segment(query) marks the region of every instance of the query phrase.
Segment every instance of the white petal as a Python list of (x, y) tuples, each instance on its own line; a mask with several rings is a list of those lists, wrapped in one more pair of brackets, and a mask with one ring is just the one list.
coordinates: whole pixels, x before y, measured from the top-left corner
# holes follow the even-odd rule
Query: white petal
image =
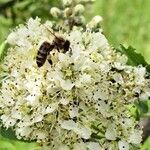
[(71, 118), (73, 118), (77, 116), (78, 116), (78, 108), (76, 107), (72, 107), (70, 111), (69, 109), (69, 114)]
[(129, 142), (135, 144), (140, 144), (142, 140), (142, 131), (136, 130), (134, 130), (132, 134), (131, 132), (129, 139)]
[(60, 81), (61, 87), (65, 90), (71, 90), (74, 85), (70, 80), (62, 80)]
[(65, 62), (69, 64), (71, 62), (70, 57), (62, 53), (59, 53), (58, 55), (60, 63), (61, 62)]
[(41, 122), (43, 119), (43, 115), (39, 114), (35, 116), (33, 121), (36, 123), (37, 122)]
[(85, 139), (89, 139), (91, 135), (91, 131), (83, 126), (79, 126), (81, 127), (74, 128), (74, 132), (79, 135), (83, 138)]
[(51, 113), (55, 111), (55, 108), (51, 107), (47, 107), (45, 111), (45, 114)]
[(123, 79), (121, 75), (122, 74), (117, 73), (113, 75), (113, 78), (117, 83), (122, 84), (124, 83)]
[(66, 105), (69, 103), (69, 99), (65, 98), (62, 98), (60, 101), (61, 104)]
[(146, 68), (144, 67), (137, 67), (139, 68), (135, 68), (134, 73), (135, 71), (135, 82), (139, 84), (143, 83), (145, 79), (144, 78), (146, 72)]
[(29, 95), (26, 97), (27, 102), (29, 102), (27, 103), (31, 105), (35, 105), (39, 104), (39, 96), (35, 95)]
[(64, 129), (68, 130), (72, 130), (76, 128), (77, 127), (76, 123), (72, 120), (66, 120), (68, 121), (64, 121), (61, 123), (61, 127)]
[(93, 142), (89, 142), (87, 147), (88, 147), (89, 150), (101, 150), (102, 149), (99, 144), (100, 143)]

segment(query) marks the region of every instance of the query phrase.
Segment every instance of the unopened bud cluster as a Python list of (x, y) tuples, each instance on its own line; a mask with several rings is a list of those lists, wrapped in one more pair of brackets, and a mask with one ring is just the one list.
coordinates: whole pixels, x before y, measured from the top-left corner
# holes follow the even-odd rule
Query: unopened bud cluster
[(90, 3), (88, 2), (93, 2), (93, 0), (62, 0), (63, 8), (62, 10), (56, 7), (52, 7), (50, 11), (50, 13), (53, 17), (58, 18), (64, 19), (63, 20), (65, 25), (66, 25), (70, 26), (70, 30), (73, 26), (80, 26), (85, 24), (85, 17), (83, 16), (83, 12), (84, 14), (86, 4)]

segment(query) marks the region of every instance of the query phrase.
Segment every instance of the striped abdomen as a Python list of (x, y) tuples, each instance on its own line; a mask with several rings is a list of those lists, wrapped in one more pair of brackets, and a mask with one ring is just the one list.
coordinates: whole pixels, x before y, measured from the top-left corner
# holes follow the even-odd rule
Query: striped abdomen
[(43, 66), (46, 60), (49, 53), (54, 47), (54, 45), (52, 45), (48, 42), (43, 42), (40, 47), (37, 54), (36, 61), (36, 62), (38, 66), (39, 67)]

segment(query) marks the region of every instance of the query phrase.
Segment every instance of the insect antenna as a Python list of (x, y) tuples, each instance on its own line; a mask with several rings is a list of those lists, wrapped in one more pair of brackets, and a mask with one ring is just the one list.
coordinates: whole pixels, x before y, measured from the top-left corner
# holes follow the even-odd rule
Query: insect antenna
[(55, 33), (51, 31), (48, 27), (44, 25), (47, 30), (56, 38), (59, 39), (55, 34)]

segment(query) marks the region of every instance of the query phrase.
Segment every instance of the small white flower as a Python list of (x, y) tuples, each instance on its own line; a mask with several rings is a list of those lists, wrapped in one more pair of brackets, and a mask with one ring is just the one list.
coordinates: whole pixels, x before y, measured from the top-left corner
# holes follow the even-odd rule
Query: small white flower
[(74, 107), (70, 108), (69, 114), (71, 118), (77, 117), (78, 115), (78, 108), (77, 107)]
[(114, 125), (111, 123), (111, 126), (110, 124), (106, 130), (105, 135), (105, 137), (109, 140), (116, 140), (117, 136), (117, 132)]
[(69, 104), (69, 99), (65, 98), (62, 98), (60, 101), (61, 104), (65, 105)]
[(39, 104), (39, 98), (41, 98), (37, 95), (28, 95), (26, 98), (27, 103), (30, 105), (35, 105)]
[(80, 136), (85, 139), (89, 139), (91, 135), (91, 131), (85, 127), (84, 126), (80, 126), (78, 127), (73, 129), (75, 133), (79, 135)]
[(134, 73), (135, 71), (135, 82), (139, 84), (143, 84), (144, 80), (145, 80), (144, 77), (146, 72), (146, 68), (142, 67), (137, 67), (139, 68), (135, 68)]
[(99, 144), (100, 143), (93, 142), (89, 142), (87, 147), (88, 147), (89, 150), (98, 150), (102, 149)]
[(113, 78), (117, 83), (122, 84), (124, 83), (123, 79), (121, 75), (122, 74), (116, 73), (113, 75)]
[(5, 127), (8, 128), (14, 126), (17, 120), (18, 119), (13, 118), (9, 115), (3, 115), (2, 114), (1, 119), (5, 124)]
[(50, 11), (50, 12), (52, 16), (57, 18), (58, 17), (59, 17), (61, 13), (60, 9), (59, 9), (56, 7), (52, 7)]
[(135, 129), (133, 132), (133, 134), (132, 132), (129, 138), (129, 142), (135, 144), (140, 144), (142, 140), (142, 138), (141, 131)]
[(16, 129), (16, 133), (18, 136), (22, 136), (26, 137), (30, 136), (31, 132), (32, 132), (32, 128), (30, 127), (20, 127), (22, 128), (18, 128)]
[(40, 140), (45, 140), (46, 138), (46, 133), (42, 131), (36, 131), (32, 134), (35, 135), (36, 138)]
[(74, 12), (75, 14), (79, 14), (83, 13), (85, 9), (83, 5), (81, 4), (79, 4), (74, 7)]
[(118, 144), (119, 150), (129, 150), (129, 144), (125, 141), (119, 141)]

